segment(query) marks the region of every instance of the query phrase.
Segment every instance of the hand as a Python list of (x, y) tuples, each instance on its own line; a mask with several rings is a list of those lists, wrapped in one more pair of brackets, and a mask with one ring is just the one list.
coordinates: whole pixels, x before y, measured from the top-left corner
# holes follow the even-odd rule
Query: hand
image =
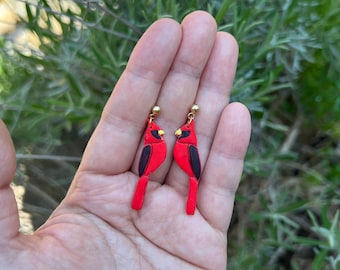
[[(19, 222), (14, 196), (9, 186), (15, 171), (15, 157), (14, 148), (7, 130), (2, 122), (0, 126), (0, 269), (202, 269), (226, 269), (226, 235), (232, 212), (235, 194), (243, 168), (243, 159), (248, 145), (250, 133), (250, 118), (248, 110), (240, 103), (228, 104), (237, 60), (238, 47), (233, 37), (226, 33), (217, 32), (215, 22), (209, 14), (199, 11), (189, 14), (180, 24), (170, 19), (160, 19), (149, 28), (135, 47), (128, 64), (105, 107), (100, 121), (86, 148), (82, 161), (66, 197), (43, 226), (30, 236), (18, 234)], [(188, 187), (188, 177), (173, 160), (172, 150), (176, 139), (173, 132), (185, 122), (187, 113), (194, 102), (200, 105), (200, 110), (195, 119), (202, 168), (202, 172), (197, 199), (197, 209), (193, 216), (187, 215), (185, 209)], [(155, 103), (161, 107), (161, 112), (155, 121), (167, 132), (165, 136), (168, 152), (164, 163), (150, 178), (143, 207), (139, 212), (131, 209), (131, 202), (138, 179), (138, 163), (143, 143), (142, 139), (148, 114)]]

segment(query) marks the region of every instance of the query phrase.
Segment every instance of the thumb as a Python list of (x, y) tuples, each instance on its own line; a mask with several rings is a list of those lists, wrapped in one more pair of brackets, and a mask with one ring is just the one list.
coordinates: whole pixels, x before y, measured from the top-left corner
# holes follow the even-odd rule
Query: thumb
[(16, 164), (15, 151), (13, 143), (9, 133), (4, 123), (0, 119), (0, 241), (12, 238), (18, 234), (19, 226), (19, 220), (17, 206), (13, 192), (9, 185), (13, 178), (15, 173)]

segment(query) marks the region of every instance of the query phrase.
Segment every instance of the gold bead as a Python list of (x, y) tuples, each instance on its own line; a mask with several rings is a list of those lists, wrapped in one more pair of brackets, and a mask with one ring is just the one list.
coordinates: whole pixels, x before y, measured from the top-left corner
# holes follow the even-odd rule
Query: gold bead
[(182, 135), (182, 130), (181, 129), (177, 129), (175, 132), (175, 135), (179, 137)]
[(160, 113), (161, 110), (159, 106), (154, 106), (152, 109), (152, 113), (155, 117), (156, 116)]
[(194, 115), (195, 114), (199, 111), (200, 107), (199, 109), (199, 105), (195, 104), (193, 106), (192, 104), (191, 111)]

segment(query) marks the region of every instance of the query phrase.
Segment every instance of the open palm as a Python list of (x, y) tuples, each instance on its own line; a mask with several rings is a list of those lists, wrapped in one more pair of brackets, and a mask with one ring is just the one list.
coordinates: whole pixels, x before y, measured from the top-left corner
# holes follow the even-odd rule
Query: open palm
[[(45, 224), (32, 235), (26, 236), (18, 233), (19, 224), (15, 200), (9, 186), (15, 170), (15, 155), (10, 137), (4, 125), (0, 124), (0, 205), (0, 269), (226, 269), (226, 235), (232, 212), (235, 194), (242, 171), (244, 155), (249, 141), (250, 119), (248, 111), (242, 104), (228, 102), (237, 61), (237, 45), (234, 39), (226, 33), (217, 32), (215, 22), (209, 14), (200, 11), (189, 14), (180, 25), (172, 19), (160, 19), (149, 28), (135, 47), (128, 64), (105, 107), (100, 121), (86, 148), (82, 161), (67, 195)], [(187, 215), (185, 209), (188, 187), (188, 177), (173, 160), (172, 150), (176, 139), (173, 131), (182, 126), (193, 102), (199, 104), (201, 108), (195, 119), (198, 144), (202, 166), (202, 172), (197, 199), (197, 209), (193, 216)], [(155, 121), (166, 133), (165, 138), (168, 151), (166, 160), (158, 170), (151, 175), (147, 189), (143, 208), (137, 212), (130, 207), (138, 177), (138, 162), (143, 144), (143, 134), (150, 109), (156, 104), (161, 107), (161, 113)]]

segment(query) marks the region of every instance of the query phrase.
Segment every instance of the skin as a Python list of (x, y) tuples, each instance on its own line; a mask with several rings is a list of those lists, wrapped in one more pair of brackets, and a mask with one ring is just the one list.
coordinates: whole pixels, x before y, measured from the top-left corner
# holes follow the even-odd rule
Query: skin
[[(105, 106), (101, 119), (88, 144), (81, 163), (66, 197), (43, 226), (32, 235), (18, 234), (19, 222), (15, 198), (9, 186), (15, 172), (15, 153), (12, 141), (4, 124), (0, 121), (0, 269), (215, 269), (225, 269), (227, 261), (227, 232), (234, 204), (234, 195), (239, 183), (243, 167), (243, 161), (250, 137), (250, 115), (245, 106), (239, 103), (229, 103), (229, 97), (235, 72), (238, 54), (238, 45), (231, 35), (217, 31), (216, 23), (210, 15), (200, 10), (187, 15), (181, 24), (171, 19), (161, 19), (152, 24), (135, 47), (125, 70)], [(197, 200), (197, 208), (194, 216), (188, 216), (185, 211), (188, 185), (188, 177), (173, 160), (172, 150), (176, 139), (173, 131), (182, 126), (193, 102), (199, 104), (201, 108), (195, 119), (196, 129), (202, 167), (202, 172)], [(166, 160), (158, 170), (150, 176), (143, 208), (139, 211), (132, 210), (130, 206), (138, 177), (138, 162), (143, 143), (143, 135), (148, 114), (155, 103), (161, 107), (161, 112), (155, 122), (167, 132), (165, 136), (168, 151)]]

